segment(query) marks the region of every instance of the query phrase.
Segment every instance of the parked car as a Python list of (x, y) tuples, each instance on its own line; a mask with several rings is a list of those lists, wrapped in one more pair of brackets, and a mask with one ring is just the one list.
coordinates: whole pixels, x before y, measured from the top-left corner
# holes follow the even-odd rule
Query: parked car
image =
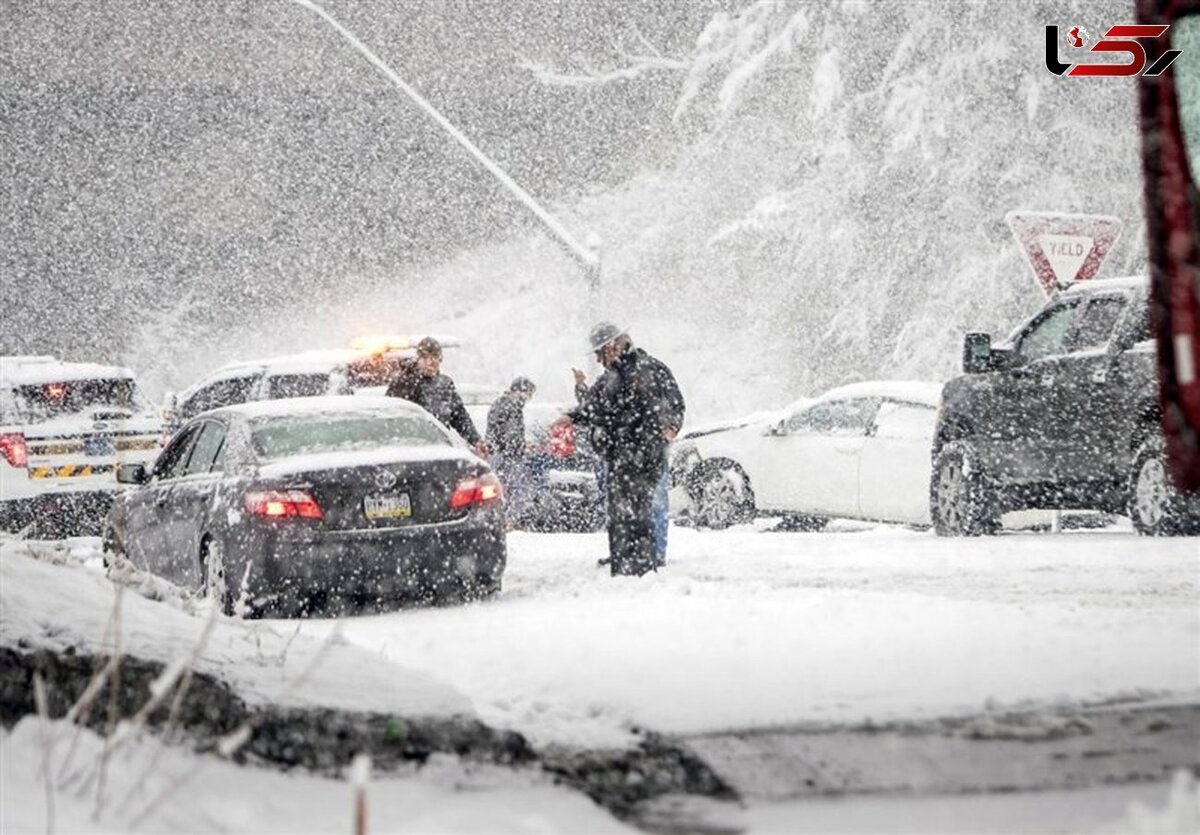
[(176, 396), (168, 398), (167, 421), (172, 432), (188, 420), (208, 410), (249, 402), (286, 398), (352, 394), (349, 365), (362, 357), (354, 350), (316, 350), (303, 353), (267, 359), (231, 363), (206, 376)]
[[(528, 502), (518, 513), (510, 505), (509, 516), (515, 527), (526, 530), (587, 532), (602, 529), (606, 522), (606, 489), (603, 464), (591, 449), (585, 432), (555, 423), (573, 407), (564, 403), (532, 401), (524, 408), (526, 437), (530, 450), (526, 457)], [(489, 406), (503, 392), (473, 385), (464, 396), (467, 410), (481, 433), (486, 429)]]
[(988, 334), (967, 333), (963, 353), (963, 374), (946, 383), (934, 445), (931, 493), (934, 526), (941, 535), (973, 535), (994, 531), (1001, 512), (1026, 508), (1074, 508), (1129, 514), (1137, 531), (1146, 534), (1186, 533), (1200, 528), (1200, 507), (1177, 494), (1164, 465), (1155, 348), (1151, 330), (1145, 277), (1084, 281), (1059, 294), (1001, 344), (992, 345)]
[(181, 427), (151, 469), (139, 463), (119, 468), (118, 481), (136, 486), (114, 503), (104, 531), (103, 547), (110, 560), (119, 555), (184, 587), (207, 589), (226, 611), (298, 616), (365, 605), (387, 605), (406, 598), (446, 599), (491, 594), (500, 588), (506, 558), (504, 509), (498, 479), (460, 439), (415, 404), (388, 398), (314, 397), (246, 404), (206, 412)]
[[(231, 363), (206, 376), (178, 395), (168, 395), (165, 413), (169, 432), (173, 432), (186, 421), (207, 410), (248, 402), (297, 397), (358, 394), (382, 394), (403, 361), (416, 359), (415, 346), (424, 335), (374, 335), (356, 338), (349, 349), (320, 349), (272, 358)], [(461, 344), (456, 337), (438, 335), (444, 349), (456, 348)]]
[(63, 362), (49, 356), (9, 356), (0, 360), (0, 527), (12, 531), (31, 527), (34, 536), (49, 537), (98, 533), (117, 485), (114, 470), (119, 463), (149, 463), (158, 453), (161, 421), (139, 393), (134, 373), (128, 368), (87, 363)]
[(705, 527), (722, 527), (749, 520), (758, 514), (783, 516), (801, 528), (819, 529), (831, 516), (922, 525), (929, 525), (929, 458), (941, 385), (921, 382), (868, 382), (836, 388), (813, 400), (801, 400), (779, 413), (769, 413), (735, 428), (686, 432), (671, 448), (672, 513)]

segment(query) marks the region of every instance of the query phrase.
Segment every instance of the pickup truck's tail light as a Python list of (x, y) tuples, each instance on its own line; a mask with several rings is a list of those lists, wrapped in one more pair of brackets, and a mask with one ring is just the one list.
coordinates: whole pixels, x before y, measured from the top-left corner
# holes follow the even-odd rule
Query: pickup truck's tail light
[(549, 432), (549, 451), (551, 456), (557, 458), (569, 458), (575, 455), (575, 429), (573, 424), (563, 421), (551, 425)]
[(449, 504), (452, 509), (459, 509), (474, 505), (483, 505), (499, 501), (502, 497), (501, 484), (494, 473), (486, 473), (480, 476), (460, 480), (450, 498)]
[(28, 461), (28, 449), (23, 433), (6, 433), (0, 435), (0, 452), (7, 464), (15, 468), (23, 469), (27, 467)]
[(247, 513), (260, 518), (277, 519), (290, 518), (319, 519), (323, 518), (322, 510), (310, 493), (305, 490), (294, 489), (290, 490), (258, 490), (248, 491), (244, 496), (244, 505)]

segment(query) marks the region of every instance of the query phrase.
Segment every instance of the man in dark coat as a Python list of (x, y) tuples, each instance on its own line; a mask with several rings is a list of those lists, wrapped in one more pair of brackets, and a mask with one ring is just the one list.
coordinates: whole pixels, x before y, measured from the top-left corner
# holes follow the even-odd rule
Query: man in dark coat
[(517, 377), (507, 390), (490, 408), (487, 416), (486, 441), (493, 454), (493, 465), (502, 483), (506, 498), (510, 522), (520, 522), (525, 513), (528, 502), (528, 469), (526, 465), (526, 441), (524, 411), (525, 404), (534, 394), (536, 389), (532, 381), (524, 377)]
[(608, 510), (609, 562), (611, 573), (641, 575), (658, 567), (653, 512), (655, 493), (666, 465), (667, 449), (682, 425), (685, 407), (678, 385), (666, 365), (633, 345), (625, 331), (606, 321), (591, 329), (590, 343), (605, 371), (596, 383), (584, 390), (578, 374), (582, 403), (568, 415), (573, 422), (588, 427), (593, 448), (606, 462), (608, 474)]
[(451, 378), (440, 373), (442, 350), (437, 340), (427, 336), (418, 343), (416, 363), (409, 365), (404, 365), (388, 386), (387, 394), (409, 400), (419, 405), (473, 446), (478, 454), (485, 455), (487, 448), (475, 427)]

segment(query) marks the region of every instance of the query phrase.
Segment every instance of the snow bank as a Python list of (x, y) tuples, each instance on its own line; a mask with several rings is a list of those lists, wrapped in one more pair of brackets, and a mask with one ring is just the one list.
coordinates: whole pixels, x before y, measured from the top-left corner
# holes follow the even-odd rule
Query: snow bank
[[(0, 646), (62, 650), (69, 646), (92, 653), (122, 652), (169, 664), (190, 655), (206, 625), (208, 613), (170, 585), (144, 576), (135, 581), (152, 599), (112, 583), (104, 576), (95, 540), (83, 539), (58, 547), (0, 538)], [(197, 663), (197, 668), (228, 683), (250, 704), (316, 705), (418, 716), (475, 715), (470, 700), (428, 672), (413, 671), (346, 642), (329, 629), (319, 638), (301, 634), (296, 623), (244, 621), (220, 617)], [(110, 620), (119, 609), (120, 625), (114, 640)]]
[[(62, 721), (45, 723), (31, 716), (0, 736), (0, 784), (5, 801), (0, 807), (0, 832), (206, 832), (305, 833), (352, 831), (354, 789), (350, 782), (235, 764), (146, 737), (114, 750), (107, 764), (102, 789), (95, 789), (104, 740), (93, 733)], [(464, 765), (449, 757), (436, 757), (425, 768), (379, 780), (367, 786), (367, 830), (374, 832), (532, 832), (631, 832), (582, 795), (554, 786), (537, 772)], [(51, 802), (54, 825), (47, 826), (47, 806), (40, 765), (47, 750), (56, 780)]]

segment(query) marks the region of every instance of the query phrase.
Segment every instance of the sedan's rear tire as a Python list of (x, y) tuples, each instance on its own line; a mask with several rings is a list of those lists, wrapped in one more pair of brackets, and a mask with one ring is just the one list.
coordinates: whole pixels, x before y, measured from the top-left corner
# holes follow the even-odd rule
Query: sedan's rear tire
[(1141, 535), (1156, 536), (1185, 535), (1200, 532), (1200, 508), (1188, 506), (1188, 501), (1177, 493), (1164, 461), (1164, 445), (1161, 437), (1153, 435), (1138, 448), (1130, 478), (1129, 514), (1135, 528)]
[(228, 579), (224, 551), (218, 540), (210, 537), (204, 540), (201, 557), (202, 573), (202, 588), (205, 597), (216, 602), (221, 612), (228, 616), (234, 616), (234, 602)]
[(943, 447), (937, 454), (933, 466), (930, 490), (930, 509), (935, 532), (940, 536), (975, 536), (994, 533), (999, 528), (999, 515), (994, 497), (988, 487), (985, 477), (973, 448), (965, 442), (952, 442)]
[(697, 526), (715, 529), (722, 529), (752, 520), (755, 514), (755, 499), (747, 477), (739, 465), (727, 459), (713, 459), (700, 465), (692, 477), (692, 498), (695, 509), (694, 515)]

